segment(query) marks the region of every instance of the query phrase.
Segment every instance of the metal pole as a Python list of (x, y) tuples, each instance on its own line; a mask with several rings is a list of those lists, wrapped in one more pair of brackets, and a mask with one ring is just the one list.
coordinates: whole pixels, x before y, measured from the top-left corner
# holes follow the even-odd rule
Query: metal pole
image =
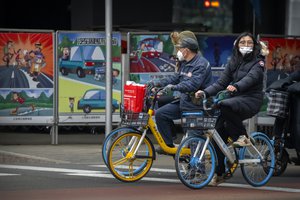
[[(122, 66), (122, 84), (121, 88), (124, 88), (124, 84), (125, 85), (127, 80), (129, 80), (128, 73), (129, 75), (129, 63), (128, 54), (122, 54), (121, 60), (122, 64), (121, 62)], [(123, 100), (124, 98), (123, 97), (124, 93), (122, 91), (121, 94), (121, 101), (122, 105), (124, 103)]]
[(256, 18), (255, 20), (256, 17), (255, 10), (253, 7), (253, 30), (252, 34), (255, 35), (255, 33), (256, 29), (255, 31), (256, 27), (255, 28), (256, 25), (256, 20), (255, 22)]
[(112, 31), (112, 1), (114, 0), (105, 0), (105, 21), (106, 41), (106, 107), (105, 112), (106, 110), (105, 130), (105, 136), (106, 136), (111, 132), (112, 128), (112, 61), (111, 57)]
[[(59, 77), (57, 66), (58, 66), (57, 53), (57, 48), (54, 48), (54, 62), (52, 63), (56, 63), (55, 67), (54, 68), (54, 105), (53, 122), (53, 126), (52, 126), (50, 131), (51, 137), (51, 144), (57, 145), (58, 143), (58, 123), (59, 119), (58, 110), (58, 75)], [(58, 35), (57, 33), (55, 38), (54, 36), (55, 42), (55, 47), (57, 47), (57, 35)]]

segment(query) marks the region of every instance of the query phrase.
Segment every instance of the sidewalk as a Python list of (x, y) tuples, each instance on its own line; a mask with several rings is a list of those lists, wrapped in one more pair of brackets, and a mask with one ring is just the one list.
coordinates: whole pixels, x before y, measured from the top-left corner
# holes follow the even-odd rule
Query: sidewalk
[[(20, 134), (14, 133), (0, 133), (0, 164), (8, 164), (39, 163), (76, 164), (104, 164), (102, 157), (102, 143), (105, 136), (104, 134), (68, 134), (59, 136), (57, 145), (51, 145), (51, 136), (48, 134), (34, 134), (24, 133)], [(157, 155), (160, 166), (174, 164), (174, 160), (171, 156)], [(149, 135), (155, 146), (157, 146), (156, 141), (154, 140), (152, 135)]]
[(102, 145), (98, 144), (67, 144), (63, 145), (0, 145), (0, 163), (26, 163), (30, 162), (37, 163), (49, 163), (66, 164), (70, 163), (77, 164), (98, 164), (102, 163), (102, 157), (101, 153)]

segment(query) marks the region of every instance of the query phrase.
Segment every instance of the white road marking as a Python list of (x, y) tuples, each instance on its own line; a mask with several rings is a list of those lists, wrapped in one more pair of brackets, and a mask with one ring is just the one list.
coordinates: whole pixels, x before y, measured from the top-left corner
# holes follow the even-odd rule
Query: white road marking
[(31, 75), (30, 77), (29, 73), (27, 73), (24, 69), (20, 69), (21, 73), (22, 71), (28, 81), (28, 83), (31, 89), (32, 88), (37, 88), (37, 86), (39, 82), (37, 82), (33, 81)]
[(19, 175), (21, 174), (16, 174), (4, 173), (0, 173), (0, 176), (14, 176)]
[[(161, 172), (172, 173), (176, 173), (176, 170), (174, 169), (158, 168), (151, 167), (150, 171), (153, 172)], [(94, 167), (107, 168), (107, 166), (105, 165), (91, 165), (89, 166)], [(129, 167), (124, 165), (119, 165), (121, 166), (118, 166), (118, 168), (125, 169)], [(132, 167), (135, 169), (137, 169), (137, 167)]]
[[(56, 172), (65, 173), (66, 175), (79, 176), (91, 177), (108, 178), (114, 178), (108, 171), (104, 171), (84, 170), (73, 169), (63, 168), (58, 168), (42, 167), (30, 166), (12, 165), (8, 165), (0, 164), (0, 168), (14, 169), (27, 170), (39, 171)], [(300, 189), (291, 188), (275, 187), (268, 186), (258, 187), (253, 187), (249, 185), (245, 184), (223, 183), (218, 186), (227, 187), (243, 188), (248, 189), (263, 190), (274, 191), (285, 192), (296, 193), (300, 193)], [(179, 183), (181, 182), (177, 179), (156, 178), (154, 177), (144, 177), (140, 180), (143, 181), (149, 181), (162, 182), (175, 183)], [(157, 172), (161, 169), (159, 168), (154, 168)], [(104, 165), (99, 165), (102, 167), (107, 167)], [(165, 169), (164, 170), (159, 172), (166, 172)], [(172, 171), (172, 168), (168, 170)]]

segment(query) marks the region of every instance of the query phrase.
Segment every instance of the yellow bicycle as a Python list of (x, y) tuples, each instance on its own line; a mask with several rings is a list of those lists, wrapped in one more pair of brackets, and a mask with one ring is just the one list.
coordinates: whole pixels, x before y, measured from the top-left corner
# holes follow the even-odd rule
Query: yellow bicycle
[(126, 182), (133, 182), (139, 180), (145, 176), (149, 171), (156, 157), (153, 143), (146, 134), (150, 131), (153, 135), (159, 146), (164, 150), (166, 154), (175, 155), (177, 147), (171, 147), (167, 146), (164, 140), (161, 135), (157, 129), (156, 124), (153, 118), (154, 113), (154, 109), (157, 101), (158, 95), (163, 89), (162, 87), (155, 92), (145, 96), (150, 103), (150, 106), (147, 112), (136, 113), (132, 112), (125, 111), (121, 108), (121, 113), (122, 123), (131, 126), (139, 128), (128, 129), (123, 133), (117, 136), (111, 144), (107, 152), (104, 152), (105, 156), (107, 156), (107, 165), (110, 171), (118, 180)]

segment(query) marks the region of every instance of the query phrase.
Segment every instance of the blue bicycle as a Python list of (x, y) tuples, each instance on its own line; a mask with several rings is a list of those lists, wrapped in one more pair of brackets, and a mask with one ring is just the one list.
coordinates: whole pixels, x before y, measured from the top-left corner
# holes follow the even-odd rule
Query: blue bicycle
[(250, 135), (251, 141), (251, 145), (243, 148), (235, 148), (230, 143), (226, 144), (215, 129), (215, 125), (220, 113), (217, 105), (220, 99), (220, 96), (224, 95), (224, 91), (221, 91), (213, 100), (212, 106), (206, 107), (207, 101), (205, 97), (203, 101), (203, 109), (199, 111), (185, 112), (182, 115), (182, 126), (189, 132), (194, 132), (193, 134), (182, 141), (177, 150), (175, 157), (175, 165), (177, 174), (181, 182), (186, 186), (193, 189), (199, 189), (204, 187), (209, 184), (213, 177), (217, 163), (217, 156), (212, 141), (213, 139), (225, 156), (226, 173), (230, 178), (239, 165), (241, 167), (242, 175), (249, 184), (256, 187), (265, 185), (273, 175), (275, 163), (275, 157), (273, 145), (268, 136), (260, 132), (255, 132)]

